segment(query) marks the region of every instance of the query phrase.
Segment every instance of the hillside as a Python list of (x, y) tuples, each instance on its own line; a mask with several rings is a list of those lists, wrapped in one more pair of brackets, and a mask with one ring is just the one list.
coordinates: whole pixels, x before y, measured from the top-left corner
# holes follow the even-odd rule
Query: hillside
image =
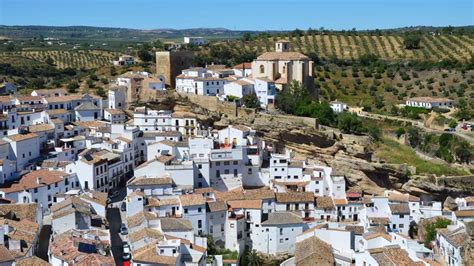
[[(438, 61), (444, 59), (454, 59), (462, 61), (469, 60), (474, 53), (474, 39), (472, 35), (439, 35), (423, 34), (420, 49), (408, 50), (403, 47), (403, 37), (400, 35), (389, 35), (382, 33), (379, 35), (373, 35), (357, 33), (349, 33), (341, 34), (331, 33), (329, 34), (314, 34), (295, 37), (296, 36), (287, 36), (286, 39), (291, 41), (292, 45), (291, 50), (298, 51), (307, 54), (315, 54), (318, 58), (335, 59), (358, 59), (361, 55), (368, 54), (373, 54), (380, 58), (388, 60), (421, 60)], [(259, 54), (268, 51), (274, 50), (273, 42), (282, 37), (273, 36), (268, 38), (257, 38), (251, 41), (247, 42), (242, 41), (230, 42), (227, 45), (237, 53), (247, 50), (255, 51)]]
[(69, 51), (61, 50), (25, 50), (27, 51), (5, 52), (0, 52), (0, 63), (11, 63), (15, 65), (22, 65), (34, 63), (45, 63), (48, 58), (53, 59), (55, 65), (59, 68), (83, 68), (90, 69), (105, 66), (110, 66), (112, 62), (118, 55), (118, 53), (98, 50), (73, 50)]

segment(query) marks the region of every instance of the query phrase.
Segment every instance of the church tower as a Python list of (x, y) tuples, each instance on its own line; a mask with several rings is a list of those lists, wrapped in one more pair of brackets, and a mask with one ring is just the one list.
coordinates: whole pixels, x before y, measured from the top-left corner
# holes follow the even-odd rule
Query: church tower
[(275, 51), (278, 52), (288, 52), (290, 49), (290, 45), (289, 41), (284, 40), (280, 40), (275, 43)]

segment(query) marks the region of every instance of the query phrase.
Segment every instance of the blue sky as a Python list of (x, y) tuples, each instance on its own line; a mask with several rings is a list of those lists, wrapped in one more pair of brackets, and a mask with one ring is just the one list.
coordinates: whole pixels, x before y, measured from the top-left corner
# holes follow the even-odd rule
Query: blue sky
[(303, 29), (324, 27), (330, 29), (364, 29), (387, 28), (422, 25), (443, 26), (474, 25), (474, 1), (466, 0), (173, 0), (35, 0), (0, 0), (0, 25), (45, 25), (64, 26), (77, 25), (119, 27), (143, 29), (171, 28), (224, 27), (229, 29), (250, 30), (282, 30), (298, 28)]

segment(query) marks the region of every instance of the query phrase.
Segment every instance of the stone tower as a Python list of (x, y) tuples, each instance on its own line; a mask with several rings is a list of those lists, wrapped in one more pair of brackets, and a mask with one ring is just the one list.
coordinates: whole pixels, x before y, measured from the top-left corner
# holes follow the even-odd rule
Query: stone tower
[(182, 70), (189, 68), (193, 65), (194, 57), (194, 53), (187, 51), (162, 51), (160, 52), (156, 52), (156, 74), (164, 76), (167, 87), (175, 88), (175, 80), (176, 76), (180, 75)]
[(285, 40), (280, 40), (275, 43), (275, 51), (278, 52), (288, 52), (290, 49), (290, 42)]

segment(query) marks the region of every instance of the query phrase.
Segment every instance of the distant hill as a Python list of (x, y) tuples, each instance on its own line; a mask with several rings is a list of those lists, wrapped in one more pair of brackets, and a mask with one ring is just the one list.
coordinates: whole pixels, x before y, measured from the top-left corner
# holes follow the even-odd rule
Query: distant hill
[[(179, 39), (185, 36), (201, 36), (210, 39), (233, 39), (241, 37), (245, 34), (257, 35), (263, 32), (272, 33), (286, 33), (293, 30), (272, 31), (232, 30), (218, 27), (212, 28), (174, 29), (170, 28), (146, 30), (138, 29), (104, 27), (82, 26), (10, 26), (0, 25), (0, 38), (21, 39), (44, 38), (54, 38), (63, 40), (94, 41), (134, 41), (138, 42), (149, 41), (159, 39)], [(448, 27), (416, 26), (401, 28), (379, 30), (382, 32), (389, 33), (395, 33), (407, 31), (418, 30), (425, 32), (434, 32), (441, 31)], [(474, 26), (468, 24), (467, 26), (451, 27), (451, 29), (457, 31), (462, 28), (466, 33), (474, 33)], [(360, 30), (357, 32), (369, 32), (374, 30)]]
[(174, 39), (181, 38), (185, 36), (200, 36), (212, 39), (231, 39), (241, 37), (244, 33), (257, 34), (257, 31), (235, 31), (223, 28), (214, 28), (176, 29), (160, 29), (146, 30), (122, 28), (95, 27), (83, 26), (69, 26), (65, 27), (47, 26), (8, 26), (0, 25), (0, 36), (15, 39), (50, 38), (65, 40), (109, 41), (123, 41), (123, 40), (140, 42), (145, 41), (149, 41), (159, 39)]

